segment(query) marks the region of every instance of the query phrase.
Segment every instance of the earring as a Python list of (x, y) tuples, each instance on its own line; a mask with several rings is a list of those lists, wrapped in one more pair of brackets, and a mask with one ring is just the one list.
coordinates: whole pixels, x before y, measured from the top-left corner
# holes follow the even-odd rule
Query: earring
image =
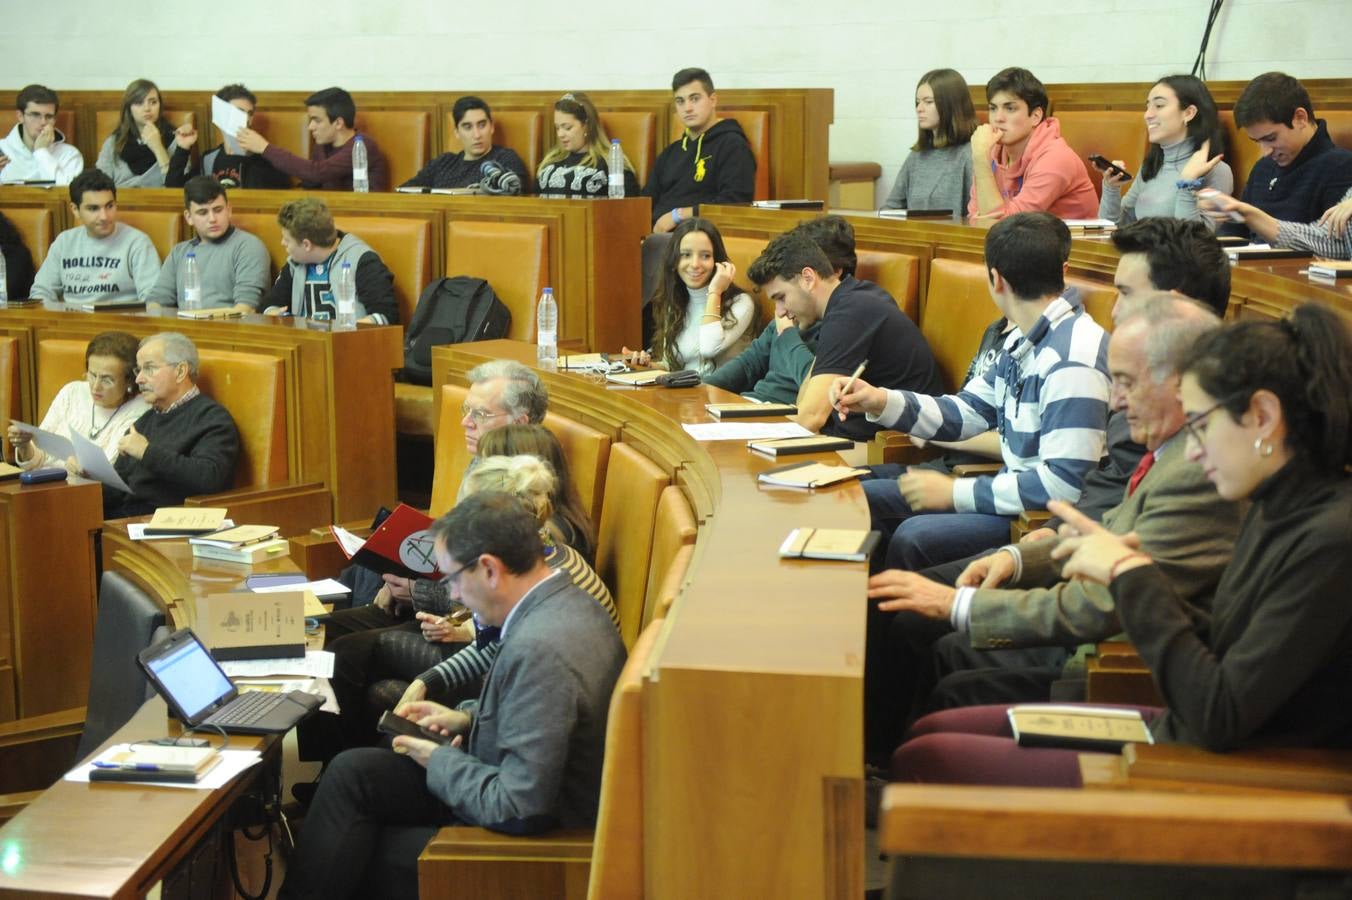
[(1272, 444), (1263, 441), (1261, 437), (1255, 439), (1253, 447), (1254, 451), (1264, 458), (1272, 456), (1274, 449)]

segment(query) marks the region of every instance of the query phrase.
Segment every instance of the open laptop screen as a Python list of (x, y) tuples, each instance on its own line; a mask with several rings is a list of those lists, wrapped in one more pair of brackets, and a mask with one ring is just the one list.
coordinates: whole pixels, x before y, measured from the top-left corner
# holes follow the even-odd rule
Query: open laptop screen
[(170, 645), (168, 652), (144, 660), (146, 665), (154, 675), (165, 693), (169, 695), (189, 721), (196, 721), (202, 712), (232, 693), (234, 687), (199, 640), (194, 637)]

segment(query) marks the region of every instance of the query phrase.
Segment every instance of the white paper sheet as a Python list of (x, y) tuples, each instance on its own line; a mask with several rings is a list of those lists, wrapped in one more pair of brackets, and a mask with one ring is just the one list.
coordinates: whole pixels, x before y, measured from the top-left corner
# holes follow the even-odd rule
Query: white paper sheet
[[(214, 790), (222, 787), (237, 775), (261, 761), (261, 754), (258, 750), (226, 749), (221, 751), (222, 761), (198, 781), (193, 783), (171, 782), (108, 782), (108, 784), (139, 784), (161, 787), (206, 790)], [(65, 781), (88, 783), (90, 773), (94, 767), (90, 763), (78, 766), (63, 777)], [(130, 745), (122, 744), (110, 749), (127, 749)]]
[[(126, 527), (130, 539), (135, 541), (148, 540), (181, 539), (197, 536), (196, 534), (156, 534), (148, 535), (144, 533), (148, 523), (128, 523)], [(221, 529), (234, 527), (234, 521), (226, 517), (222, 522)]]
[(270, 676), (291, 676), (309, 678), (331, 678), (334, 670), (334, 654), (328, 651), (316, 650), (308, 650), (305, 657), (295, 658), (267, 659), (223, 661), (219, 664), (230, 678), (266, 678)]
[(352, 592), (349, 588), (336, 580), (332, 578), (314, 581), (292, 584), (284, 584), (253, 588), (254, 593), (266, 593), (290, 591), (310, 590), (321, 600), (335, 597), (346, 596)]
[(57, 464), (62, 464), (70, 457), (75, 455), (75, 449), (70, 440), (55, 433), (43, 430), (35, 426), (14, 420), (11, 424), (21, 431), (32, 435), (33, 443)]
[(745, 440), (762, 440), (811, 436), (811, 432), (795, 422), (786, 421), (782, 423), (747, 423), (743, 422), (693, 423), (683, 424), (683, 428), (694, 438), (699, 441)]
[(212, 101), (212, 122), (222, 133), (227, 152), (232, 155), (242, 155), (242, 150), (235, 139), (238, 129), (247, 126), (247, 116), (245, 112), (228, 102), (213, 96)]
[(108, 460), (101, 448), (71, 428), (70, 433), (77, 460), (86, 477), (93, 479), (116, 489), (130, 494), (131, 490)]

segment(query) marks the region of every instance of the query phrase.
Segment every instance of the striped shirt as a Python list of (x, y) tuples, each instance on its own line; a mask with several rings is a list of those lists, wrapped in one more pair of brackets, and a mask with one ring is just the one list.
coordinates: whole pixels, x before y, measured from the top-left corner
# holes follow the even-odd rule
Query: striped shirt
[[(1352, 228), (1348, 228), (1341, 237), (1330, 234), (1327, 228), (1317, 222), (1303, 223), (1279, 221), (1277, 237), (1273, 243), (1276, 246), (1310, 251), (1320, 256), (1334, 259), (1352, 259)], [(1352, 201), (1352, 189), (1349, 189), (1340, 202)]]
[[(501, 642), (495, 641), (481, 649), (472, 643), (442, 662), (417, 677), (432, 691), (444, 692), (470, 684), (486, 675), (501, 647)], [(609, 590), (600, 577), (576, 550), (565, 544), (554, 546), (545, 560), (551, 569), (565, 573), (574, 584), (590, 595), (604, 607), (618, 631), (620, 625), (619, 614)]]
[(906, 391), (889, 390), (886, 409), (872, 421), (930, 440), (961, 441), (993, 429), (999, 434), (1004, 465), (999, 474), (957, 479), (952, 490), (955, 511), (1015, 516), (1024, 510), (1043, 509), (1051, 498), (1074, 503), (1079, 497), (1085, 476), (1097, 465), (1105, 449), (1109, 393), (1106, 355), (1109, 336), (1083, 309), (1073, 291), (1051, 302), (1026, 337), (1016, 328), (1007, 336), (997, 361), (982, 375), (971, 380), (955, 395), (933, 397)]

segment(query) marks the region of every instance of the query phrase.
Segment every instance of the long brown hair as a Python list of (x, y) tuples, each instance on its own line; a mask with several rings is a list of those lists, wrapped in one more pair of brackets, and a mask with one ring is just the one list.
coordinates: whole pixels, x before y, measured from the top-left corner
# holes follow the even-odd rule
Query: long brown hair
[[(572, 116), (582, 123), (587, 142), (581, 164), (595, 169), (607, 163), (611, 144), (596, 108), (586, 93), (579, 91), (566, 93), (553, 104), (553, 110)], [(546, 166), (557, 163), (571, 154), (558, 143), (557, 139), (540, 163), (536, 174)], [(632, 171), (633, 167), (626, 155), (625, 168)]]
[(582, 503), (559, 441), (550, 431), (541, 425), (527, 424), (511, 424), (487, 432), (480, 438), (477, 453), (478, 457), (528, 455), (534, 456), (549, 464), (557, 478), (556, 489), (551, 500), (555, 516), (560, 522), (565, 541), (590, 562), (595, 558), (595, 531), (589, 515)]
[[(692, 232), (704, 233), (711, 242), (715, 263), (726, 262), (729, 258), (719, 231), (711, 221), (700, 217), (691, 217), (680, 222), (676, 227), (664, 254), (658, 284), (651, 299), (655, 327), (652, 345), (653, 359), (660, 364), (674, 359), (677, 338), (684, 329), (689, 302), (689, 291), (677, 272), (682, 240)], [(733, 322), (732, 300), (746, 291), (734, 283), (725, 293), (722, 309), (722, 321), (725, 326)], [(753, 320), (747, 331), (756, 334), (758, 321)]]
[(133, 139), (140, 134), (140, 125), (133, 120), (130, 106), (143, 101), (152, 90), (159, 96), (160, 104), (159, 117), (156, 124), (168, 143), (168, 137), (165, 133), (167, 126), (164, 117), (164, 96), (155, 83), (147, 79), (137, 79), (130, 83), (124, 92), (118, 125), (113, 133), (115, 154), (121, 155), (129, 140)]
[(939, 118), (939, 126), (932, 131), (923, 128), (919, 129), (918, 140), (910, 149), (918, 151), (969, 144), (977, 123), (968, 85), (962, 75), (953, 69), (944, 68), (929, 71), (921, 77), (916, 88), (927, 85), (931, 88)]

